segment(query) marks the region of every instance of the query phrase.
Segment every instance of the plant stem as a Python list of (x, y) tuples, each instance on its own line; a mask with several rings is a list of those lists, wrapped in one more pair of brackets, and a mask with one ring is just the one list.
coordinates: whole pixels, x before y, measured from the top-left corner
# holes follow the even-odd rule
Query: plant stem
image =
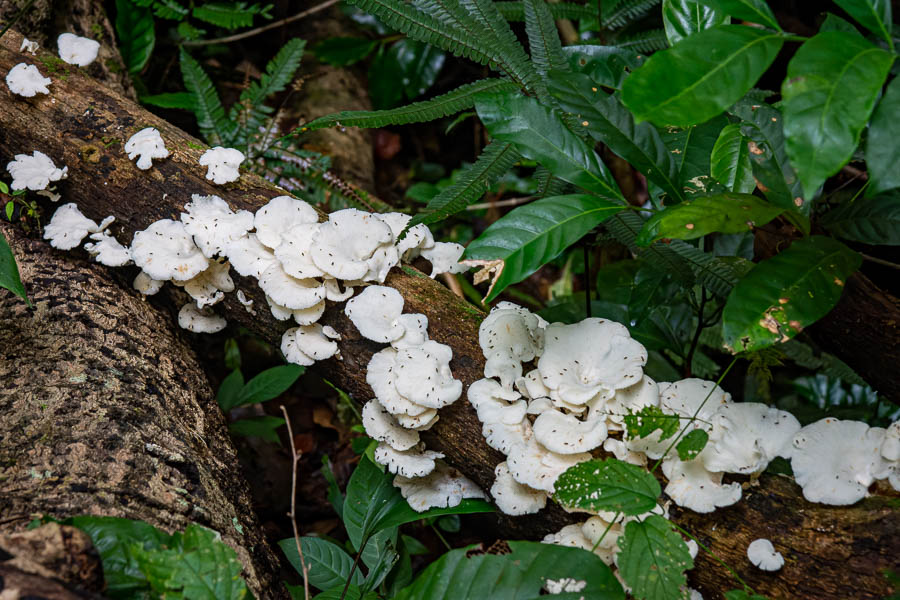
[(363, 550), (367, 543), (369, 538), (368, 537), (364, 538), (360, 547), (356, 554), (350, 573), (349, 573), (343, 589), (339, 600), (344, 600), (354, 573), (358, 566)]
[(860, 253), (863, 259), (874, 263), (894, 269), (900, 270), (900, 264), (895, 263), (882, 259), (875, 257), (862, 253)]
[(292, 432), (291, 422), (285, 406), (281, 404), (280, 408), (282, 412), (287, 426), (292, 458), (292, 476), (291, 499), (291, 507), (289, 515), (293, 530), (296, 545), (300, 559), (301, 565), (301, 569), (304, 582), (304, 599), (309, 600), (308, 567), (305, 561), (296, 518), (296, 494), (297, 472), (301, 455), (296, 449)]
[(220, 43), (228, 43), (248, 38), (273, 29), (278, 28), (304, 18), (308, 16), (326, 9), (337, 3), (341, 0), (326, 0), (325, 2), (287, 18), (253, 29), (237, 34), (214, 39), (204, 40), (185, 41), (182, 45), (191, 47), (208, 45)]
[(433, 522), (429, 525), (434, 531), (437, 536), (447, 549), (448, 551), (453, 550), (451, 546), (440, 532)]
[(700, 337), (705, 325), (703, 317), (704, 313), (704, 309), (708, 298), (705, 287), (701, 289), (701, 297), (698, 312), (698, 324), (686, 357), (684, 365), (684, 373), (685, 377), (691, 377), (692, 373), (692, 365), (693, 357), (698, 346)]
[(591, 309), (591, 297), (590, 293), (591, 289), (590, 265), (589, 258), (590, 253), (589, 250), (589, 244), (585, 243), (583, 247), (584, 267), (584, 278), (585, 302), (586, 318), (591, 318), (592, 314)]
[(732, 577), (742, 585), (745, 591), (755, 596), (755, 591), (738, 575), (736, 571), (721, 558), (706, 546), (699, 541), (699, 539), (675, 523), (671, 521), (670, 522), (677, 530), (697, 543), (698, 547), (711, 556), (731, 573)]

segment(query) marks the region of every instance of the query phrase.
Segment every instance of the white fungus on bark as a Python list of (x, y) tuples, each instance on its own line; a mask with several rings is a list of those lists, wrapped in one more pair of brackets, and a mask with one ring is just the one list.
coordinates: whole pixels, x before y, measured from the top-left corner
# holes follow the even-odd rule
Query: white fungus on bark
[(305, 201), (288, 196), (279, 196), (272, 199), (255, 213), (254, 224), (257, 236), (260, 242), (273, 250), (279, 247), (282, 242), (282, 236), (295, 226), (303, 224), (316, 225), (318, 221), (318, 215), (314, 208)]
[(223, 317), (216, 315), (209, 309), (200, 309), (193, 303), (188, 303), (183, 305), (179, 312), (178, 319), (179, 326), (195, 333), (216, 333), (222, 330), (226, 327), (227, 323)]
[(50, 92), (48, 87), (52, 82), (50, 78), (44, 77), (36, 66), (25, 63), (19, 63), (12, 68), (7, 74), (5, 80), (10, 91), (15, 94), (25, 97), (33, 97), (38, 94), (49, 94)]
[(436, 465), (435, 460), (444, 457), (443, 453), (425, 450), (423, 443), (403, 451), (392, 448), (388, 443), (380, 442), (373, 452), (374, 461), (386, 467), (390, 473), (399, 475), (408, 478), (418, 478), (423, 477), (434, 471)]
[(411, 508), (418, 512), (423, 512), (431, 508), (445, 508), (457, 506), (465, 498), (485, 498), (484, 492), (477, 485), (457, 471), (443, 463), (438, 461), (434, 470), (425, 477), (411, 478), (396, 476), (393, 484), (400, 489), (401, 494), (407, 501)]
[(185, 229), (192, 235), (196, 244), (207, 258), (212, 258), (218, 255), (225, 255), (230, 244), (246, 236), (249, 230), (253, 228), (254, 215), (248, 211), (244, 210), (234, 212), (224, 200), (218, 196), (212, 195), (206, 196), (193, 194), (191, 202), (186, 204), (180, 218), (185, 225)]
[(170, 280), (186, 281), (196, 276), (208, 267), (208, 260), (181, 222), (168, 219), (153, 222), (146, 230), (135, 232), (131, 247), (133, 261), (151, 278), (162, 281)]
[(51, 159), (45, 154), (36, 150), (31, 155), (23, 154), (15, 155), (14, 160), (8, 163), (6, 168), (12, 176), (13, 180), (10, 186), (13, 190), (20, 190), (27, 189), (33, 191), (45, 190), (51, 182), (59, 181), (66, 178), (68, 173), (68, 168), (64, 165), (62, 169), (57, 168)]
[(506, 462), (500, 462), (495, 469), (495, 480), (490, 490), (490, 494), (498, 508), (505, 514), (516, 516), (536, 513), (545, 508), (548, 496), (545, 491), (534, 489), (519, 483), (512, 476)]
[(317, 361), (324, 360), (338, 354), (338, 346), (334, 341), (324, 334), (321, 324), (316, 323), (305, 326), (299, 326), (288, 330), (282, 335), (281, 351), (288, 362), (304, 366), (310, 366)]
[(85, 250), (93, 257), (95, 261), (106, 266), (113, 267), (120, 267), (131, 263), (131, 254), (130, 249), (118, 242), (107, 230), (93, 233), (88, 237), (93, 241), (84, 245)]
[(236, 181), (240, 178), (239, 168), (240, 164), (244, 161), (245, 157), (243, 153), (236, 149), (217, 146), (203, 152), (199, 160), (199, 164), (208, 168), (206, 178), (216, 184), (221, 185)]
[(403, 297), (396, 289), (384, 286), (373, 285), (367, 287), (359, 294), (347, 301), (344, 311), (363, 337), (381, 343), (389, 343), (400, 338), (404, 333), (404, 327), (400, 322), (404, 301)]
[(57, 41), (59, 56), (66, 63), (82, 67), (89, 65), (97, 58), (100, 47), (100, 43), (96, 41), (70, 33), (63, 33), (58, 36)]
[(375, 256), (377, 250), (384, 245), (393, 247), (393, 235), (389, 226), (372, 214), (352, 208), (337, 211), (330, 214), (328, 220), (320, 225), (314, 235), (310, 249), (313, 262), (324, 272), (331, 277), (344, 280), (359, 280), (364, 279), (372, 267), (381, 265), (381, 258)]
[(376, 440), (387, 444), (396, 450), (401, 451), (409, 450), (418, 444), (420, 440), (419, 433), (401, 426), (396, 420), (375, 398), (365, 404), (362, 411), (362, 422), (367, 435)]
[(758, 568), (765, 571), (776, 571), (781, 569), (784, 564), (784, 559), (781, 553), (776, 551), (771, 541), (764, 538), (754, 540), (747, 546), (747, 556), (751, 563)]
[(70, 250), (79, 246), (84, 238), (90, 233), (100, 232), (100, 228), (96, 222), (86, 217), (80, 212), (75, 203), (67, 203), (58, 208), (44, 229), (44, 239), (49, 241), (52, 247), (62, 250)]
[(133, 135), (125, 142), (124, 149), (130, 160), (136, 160), (137, 169), (146, 170), (152, 168), (152, 159), (163, 159), (169, 157), (169, 152), (166, 148), (163, 140), (158, 130), (152, 127), (146, 127)]
[(22, 44), (20, 45), (19, 52), (29, 52), (33, 56), (35, 55), (39, 47), (38, 42), (30, 40), (27, 38), (23, 38)]

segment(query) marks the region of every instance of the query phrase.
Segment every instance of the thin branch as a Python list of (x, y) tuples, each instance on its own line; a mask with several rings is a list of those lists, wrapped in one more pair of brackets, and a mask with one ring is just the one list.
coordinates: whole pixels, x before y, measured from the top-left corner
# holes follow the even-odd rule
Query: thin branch
[(472, 211), (492, 208), (493, 207), (498, 207), (517, 206), (531, 201), (535, 199), (535, 196), (527, 196), (523, 197), (519, 197), (496, 201), (473, 204), (466, 207), (466, 211)]
[(264, 32), (281, 27), (326, 9), (337, 3), (341, 0), (326, 0), (325, 2), (287, 18), (253, 29), (237, 34), (214, 39), (204, 40), (185, 41), (182, 45), (191, 47), (208, 45), (220, 43), (229, 43), (252, 37)]
[(862, 253), (860, 253), (863, 259), (873, 263), (888, 267), (894, 269), (900, 270), (900, 264), (895, 263), (882, 259), (875, 257)]
[(348, 591), (350, 583), (357, 568), (363, 551), (370, 538), (365, 537), (362, 542), (360, 547), (355, 557), (349, 574), (346, 581), (339, 600), (344, 600)]
[(686, 357), (684, 365), (684, 377), (692, 377), (692, 362), (699, 343), (700, 337), (705, 326), (704, 317), (704, 311), (707, 300), (708, 300), (705, 286), (701, 291), (701, 298), (698, 311), (698, 324)]
[(300, 458), (302, 453), (298, 452), (294, 443), (294, 438), (292, 432), (291, 421), (284, 405), (280, 406), (286, 423), (291, 451), (292, 459), (292, 473), (291, 506), (289, 516), (291, 521), (296, 545), (300, 559), (304, 588), (304, 599), (309, 600), (308, 567), (305, 561), (296, 518), (296, 495), (297, 473)]

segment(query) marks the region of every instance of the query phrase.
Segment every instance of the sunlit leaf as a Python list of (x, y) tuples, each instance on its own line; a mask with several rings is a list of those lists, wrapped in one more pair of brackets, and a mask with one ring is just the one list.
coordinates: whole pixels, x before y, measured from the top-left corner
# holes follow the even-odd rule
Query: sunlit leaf
[(681, 40), (701, 31), (718, 25), (730, 23), (729, 13), (708, 6), (697, 0), (663, 0), (662, 7), (662, 12), (664, 27), (669, 44), (674, 45)]

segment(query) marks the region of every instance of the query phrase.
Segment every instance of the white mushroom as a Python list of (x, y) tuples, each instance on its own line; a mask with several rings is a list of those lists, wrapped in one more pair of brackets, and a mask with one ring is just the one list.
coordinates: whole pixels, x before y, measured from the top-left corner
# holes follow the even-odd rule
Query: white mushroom
[(647, 456), (643, 453), (630, 451), (624, 441), (613, 438), (608, 438), (603, 443), (603, 449), (613, 454), (615, 458), (621, 461), (638, 466), (643, 467), (647, 467)]
[(346, 303), (344, 311), (359, 331), (362, 336), (373, 341), (384, 343), (388, 343), (400, 338), (404, 333), (404, 327), (399, 321), (404, 305), (404, 300), (401, 294), (395, 289), (383, 286), (368, 286), (360, 293)]
[(575, 454), (590, 451), (600, 446), (608, 435), (605, 418), (598, 418), (586, 421), (582, 421), (570, 414), (565, 414), (558, 410), (550, 410), (541, 413), (533, 423), (533, 432), (536, 439), (548, 450), (561, 454)]
[(528, 310), (509, 302), (500, 302), (482, 322), (479, 328), (479, 343), (486, 360), (484, 372), (486, 377), (498, 377), (505, 389), (510, 390), (522, 374), (522, 362), (530, 361), (540, 354), (543, 348), (545, 322)]
[(509, 424), (501, 422), (484, 423), (482, 429), (482, 434), (485, 438), (487, 445), (507, 455), (511, 452), (513, 447), (518, 444), (525, 444), (532, 435), (532, 430), (530, 422), (527, 418), (516, 424)]
[(224, 298), (224, 293), (231, 292), (236, 288), (229, 274), (229, 266), (227, 262), (221, 262), (210, 259), (206, 269), (191, 279), (184, 281), (172, 281), (175, 285), (182, 287), (196, 302), (199, 309), (216, 304)]
[(723, 472), (747, 474), (759, 472), (765, 469), (769, 462), (777, 456), (789, 454), (791, 441), (801, 427), (799, 422), (792, 414), (758, 403), (729, 403), (720, 405), (712, 417), (713, 428), (709, 433), (709, 442), (700, 457), (707, 469), (714, 472)]
[(884, 440), (881, 449), (881, 454), (884, 459), (890, 461), (900, 461), (900, 421), (895, 421), (887, 428)]
[(191, 279), (207, 268), (208, 260), (181, 222), (165, 219), (154, 222), (146, 230), (135, 232), (132, 244), (132, 258), (137, 266), (147, 273), (152, 279), (163, 281), (167, 280), (184, 281)]
[(396, 364), (394, 371), (394, 385), (399, 394), (416, 404), (430, 408), (441, 408), (450, 404), (460, 397), (462, 390), (462, 383), (453, 377), (449, 364), (452, 357), (452, 348), (429, 339), (420, 346), (397, 350)]
[(259, 287), (278, 304), (292, 310), (310, 308), (320, 303), (325, 297), (325, 289), (321, 282), (315, 279), (299, 279), (292, 277), (285, 272), (279, 262), (274, 262), (261, 275), (259, 279)]
[(135, 278), (133, 285), (134, 289), (147, 296), (154, 295), (160, 291), (165, 281), (155, 280), (142, 270)]
[(435, 459), (444, 457), (443, 453), (425, 450), (424, 445), (420, 444), (410, 449), (404, 451), (396, 450), (386, 443), (380, 442), (376, 448), (373, 455), (376, 462), (386, 467), (389, 472), (408, 478), (418, 478), (423, 477), (435, 470)]
[(560, 454), (552, 452), (541, 445), (535, 438), (531, 437), (526, 442), (513, 445), (507, 457), (507, 462), (510, 472), (515, 480), (524, 485), (552, 493), (556, 479), (570, 467), (590, 459), (591, 455), (587, 453), (573, 454)]
[(748, 558), (753, 565), (764, 571), (777, 571), (781, 569), (784, 564), (784, 559), (782, 555), (776, 551), (771, 541), (763, 538), (752, 541), (747, 548), (747, 554)]
[(20, 63), (11, 68), (5, 79), (8, 87), (12, 93), (25, 97), (34, 97), (37, 93), (45, 94), (49, 94), (50, 92), (47, 86), (52, 83), (51, 79), (43, 76), (35, 65), (31, 65), (26, 63)]
[(275, 248), (274, 254), (281, 263), (285, 271), (293, 277), (300, 278), (322, 277), (326, 274), (314, 264), (309, 250), (313, 235), (319, 227), (318, 223), (298, 223), (286, 231), (280, 234), (281, 243)]
[(408, 478), (397, 475), (392, 483), (400, 489), (402, 495), (407, 501), (411, 508), (418, 512), (423, 512), (431, 508), (444, 508), (457, 506), (465, 498), (484, 498), (484, 492), (471, 481), (454, 469), (439, 461), (434, 471), (425, 477), (415, 478)]
[(420, 254), (424, 258), (428, 260), (432, 263), (432, 269), (430, 277), (435, 278), (438, 274), (445, 273), (462, 273), (468, 270), (470, 266), (459, 262), (466, 248), (458, 243), (446, 242), (435, 242), (432, 247), (422, 249)]
[(44, 239), (49, 240), (52, 247), (63, 250), (70, 250), (80, 245), (83, 239), (90, 233), (101, 231), (98, 224), (94, 221), (86, 217), (80, 212), (75, 203), (66, 203), (57, 209), (44, 230)]
[(63, 33), (57, 37), (57, 43), (60, 57), (64, 62), (82, 67), (89, 65), (97, 58), (100, 47), (99, 42), (70, 33)]
[(592, 543), (583, 533), (581, 524), (575, 524), (565, 525), (560, 531), (554, 533), (548, 534), (543, 538), (542, 543), (553, 544), (563, 546), (579, 548), (590, 551), (593, 547)]
[(200, 309), (193, 303), (186, 303), (180, 310), (178, 316), (178, 322), (180, 327), (196, 333), (216, 333), (224, 329), (227, 323), (225, 319), (216, 315), (209, 309)]
[(663, 472), (669, 481), (664, 491), (677, 505), (701, 513), (707, 513), (712, 512), (718, 507), (730, 506), (740, 500), (742, 493), (741, 485), (736, 482), (729, 484), (722, 484), (722, 473), (715, 473), (708, 471), (700, 460), (681, 461), (676, 455), (663, 461), (662, 468)]
[(306, 326), (299, 326), (288, 330), (282, 335), (281, 350), (288, 362), (305, 366), (311, 366), (315, 361), (327, 359), (338, 354), (338, 345), (324, 334), (320, 324), (313, 324)]
[(336, 211), (330, 214), (328, 220), (317, 229), (310, 247), (314, 263), (323, 271), (332, 277), (345, 280), (363, 279), (370, 270), (370, 262), (381, 245), (392, 245), (393, 237), (390, 227), (374, 215), (353, 208)]
[(659, 405), (659, 387), (654, 380), (644, 374), (640, 381), (628, 387), (616, 390), (614, 397), (606, 401), (601, 397), (588, 402), (590, 412), (588, 418), (591, 419), (601, 415), (605, 417), (610, 430), (615, 431), (623, 430), (624, 416), (628, 414), (638, 412), (645, 407)]
[(223, 199), (214, 195), (204, 196), (193, 193), (191, 202), (187, 203), (180, 217), (187, 231), (194, 237), (194, 241), (208, 259), (220, 254), (224, 255), (231, 243), (243, 238), (253, 226), (254, 215), (248, 211), (242, 210), (235, 213)]
[(412, 217), (402, 213), (391, 212), (376, 215), (389, 226), (396, 241), (395, 246), (402, 260), (408, 262), (420, 254), (422, 249), (433, 247), (434, 241), (431, 233), (427, 226), (420, 223), (410, 228), (401, 241), (400, 236), (408, 224)]
[(128, 139), (123, 148), (127, 153), (129, 159), (133, 160), (137, 158), (136, 166), (142, 170), (146, 170), (152, 167), (152, 159), (163, 159), (169, 156), (169, 152), (166, 148), (163, 140), (158, 130), (152, 127), (147, 127), (136, 133)]
[(318, 214), (314, 208), (304, 201), (288, 196), (279, 196), (272, 199), (264, 206), (257, 210), (254, 219), (254, 224), (259, 241), (263, 244), (274, 250), (282, 243), (282, 236), (296, 226), (301, 224), (314, 225), (318, 223)]
[(397, 322), (403, 329), (403, 334), (398, 338), (390, 342), (391, 346), (397, 349), (401, 349), (422, 346), (428, 339), (427, 330), (428, 324), (428, 320), (425, 315), (416, 313), (412, 314), (400, 314)]
[(7, 169), (14, 178), (10, 186), (13, 190), (27, 189), (34, 191), (44, 190), (53, 182), (66, 178), (68, 170), (66, 166), (61, 169), (57, 168), (51, 159), (41, 151), (34, 151), (31, 156), (24, 154), (15, 155), (15, 160), (7, 164)]
[(428, 409), (416, 415), (399, 414), (394, 416), (399, 424), (404, 428), (419, 431), (424, 431), (429, 429), (438, 421), (439, 417), (438, 413), (436, 409)]
[(341, 284), (337, 279), (325, 279), (324, 283), (326, 294), (326, 299), (335, 302), (341, 302), (353, 296), (354, 292), (354, 288), (349, 286), (349, 282), (344, 282), (345, 286), (342, 291), (340, 286)]
[(533, 489), (519, 483), (512, 477), (506, 462), (500, 462), (495, 469), (495, 480), (490, 490), (490, 494), (498, 508), (505, 514), (516, 516), (536, 513), (545, 507), (548, 496), (544, 491)]
[(372, 389), (381, 404), (394, 416), (404, 415), (415, 416), (425, 413), (429, 408), (415, 403), (404, 397), (398, 392), (395, 383), (398, 350), (391, 348), (385, 348), (372, 356), (366, 370), (366, 380)]
[(28, 52), (34, 56), (39, 48), (39, 44), (35, 41), (32, 41), (27, 38), (23, 38), (23, 40), (19, 50), (21, 52)]
[(251, 233), (247, 236), (230, 242), (225, 249), (225, 253), (236, 272), (242, 276), (259, 279), (264, 271), (270, 266), (279, 262), (272, 251), (261, 243), (255, 234)]
[(239, 167), (245, 158), (244, 154), (238, 150), (233, 148), (225, 148), (220, 146), (216, 146), (204, 152), (199, 159), (199, 165), (209, 167), (205, 178), (218, 185), (224, 184), (238, 180), (240, 176)]
[(489, 424), (493, 423), (518, 424), (525, 418), (527, 409), (527, 402), (521, 399), (513, 402), (507, 402), (504, 398), (500, 384), (494, 380), (485, 378), (477, 381), (470, 385), (467, 395), (469, 401), (476, 410), (478, 418), (482, 423)]
[(419, 444), (419, 432), (401, 427), (394, 417), (374, 398), (365, 404), (362, 411), (362, 422), (367, 435), (376, 440), (387, 444), (396, 450), (401, 451), (408, 450)]
[(93, 242), (84, 244), (85, 249), (98, 263), (112, 267), (118, 267), (128, 265), (131, 261), (131, 254), (129, 249), (117, 241), (109, 232), (104, 230), (104, 231), (92, 233), (89, 237)]
[(280, 321), (284, 321), (293, 317), (295, 321), (298, 325), (309, 325), (318, 321), (324, 312), (326, 305), (324, 300), (311, 307), (303, 309), (290, 309), (278, 304), (270, 297), (266, 295), (266, 299), (273, 317)]

